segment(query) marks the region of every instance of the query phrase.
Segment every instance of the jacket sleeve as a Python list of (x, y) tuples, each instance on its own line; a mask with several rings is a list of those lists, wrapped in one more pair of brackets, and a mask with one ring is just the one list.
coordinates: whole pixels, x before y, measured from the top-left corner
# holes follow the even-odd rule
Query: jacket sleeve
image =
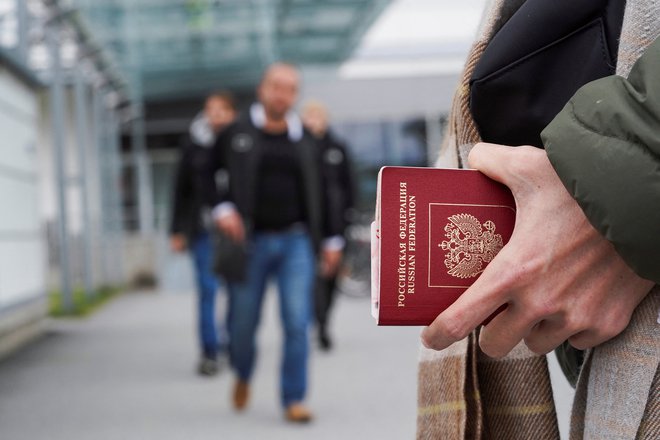
[(228, 201), (228, 191), (220, 191), (216, 183), (216, 173), (222, 169), (226, 169), (226, 162), (225, 158), (226, 150), (229, 139), (228, 129), (225, 129), (218, 137), (211, 150), (206, 157), (206, 162), (201, 168), (200, 178), (198, 179), (202, 197), (202, 202), (208, 207), (213, 208), (223, 202)]
[(194, 185), (193, 176), (193, 164), (192, 149), (188, 146), (184, 145), (181, 149), (179, 160), (176, 171), (174, 186), (172, 219), (170, 229), (170, 234), (178, 234), (188, 232), (190, 220), (192, 217), (192, 209)]
[(609, 240), (628, 265), (641, 277), (660, 283), (660, 39), (657, 39), (633, 67), (627, 80), (619, 76), (610, 76), (591, 82), (580, 89), (541, 134), (550, 161), (567, 189), (577, 201), (594, 227)]
[(340, 187), (336, 174), (332, 172), (332, 165), (328, 163), (325, 157), (325, 147), (317, 141), (318, 146), (316, 155), (320, 170), (321, 184), (321, 194), (323, 218), (322, 233), (324, 239), (341, 236), (343, 230), (342, 226), (343, 212), (340, 199), (337, 192)]
[(338, 143), (339, 146), (344, 156), (344, 159), (341, 164), (342, 170), (342, 180), (344, 195), (345, 211), (356, 207), (356, 198), (357, 190), (353, 162), (348, 147), (344, 144)]

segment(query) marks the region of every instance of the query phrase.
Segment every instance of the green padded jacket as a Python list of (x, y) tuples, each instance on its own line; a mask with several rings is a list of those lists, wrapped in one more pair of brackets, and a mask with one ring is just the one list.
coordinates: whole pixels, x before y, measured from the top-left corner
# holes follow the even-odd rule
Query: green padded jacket
[(591, 82), (579, 89), (562, 110), (544, 130), (541, 136), (550, 161), (569, 192), (577, 201), (594, 227), (613, 244), (618, 253), (639, 276), (660, 284), (660, 37), (646, 51), (637, 61), (627, 79), (620, 76), (610, 76)]
[[(550, 161), (569, 192), (577, 201), (594, 227), (613, 244), (616, 250), (633, 270), (640, 276), (660, 284), (660, 39), (657, 39), (637, 61), (627, 79), (620, 76), (610, 76), (591, 82), (579, 89), (563, 109), (545, 129), (541, 136)], [(575, 386), (584, 356), (582, 351), (575, 349), (566, 342), (556, 349), (559, 364), (571, 384)]]

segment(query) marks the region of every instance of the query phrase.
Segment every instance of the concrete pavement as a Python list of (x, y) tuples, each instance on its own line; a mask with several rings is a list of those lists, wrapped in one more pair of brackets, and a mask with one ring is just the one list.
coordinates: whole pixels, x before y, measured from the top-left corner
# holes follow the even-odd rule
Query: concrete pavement
[[(312, 350), (309, 404), (318, 417), (309, 426), (293, 426), (284, 422), (279, 404), (278, 381), (281, 340), (276, 295), (271, 290), (267, 296), (259, 339), (260, 356), (254, 380), (251, 406), (245, 413), (235, 414), (229, 401), (233, 378), (227, 369), (217, 378), (202, 378), (195, 375), (194, 296), (190, 294), (132, 293), (121, 296), (89, 319), (51, 321), (43, 339), (0, 363), (0, 440), (109, 440), (304, 439), (413, 439), (415, 434), (416, 372), (419, 327), (376, 327), (369, 315), (369, 300), (340, 297), (335, 311), (334, 330), (337, 348), (329, 354)], [(551, 357), (551, 368), (563, 439), (567, 438), (568, 416), (572, 391), (561, 375), (555, 361)]]
[(281, 337), (278, 321), (276, 295), (269, 291), (260, 336), (260, 358), (254, 381), (252, 405), (244, 414), (237, 414), (231, 409), (229, 398), (233, 379), (228, 371), (213, 379), (197, 377), (193, 372), (197, 354), (193, 326), (193, 295), (146, 293), (125, 294), (87, 320), (51, 321), (45, 338), (0, 364), (0, 440), (56, 440), (231, 439), (408, 439), (414, 437), (416, 400), (416, 365), (419, 328), (377, 328), (369, 316), (369, 305), (366, 299), (339, 298), (334, 323), (336, 350), (328, 354), (312, 350), (310, 404), (317, 417), (309, 426), (293, 426), (284, 422), (278, 399), (278, 379)]

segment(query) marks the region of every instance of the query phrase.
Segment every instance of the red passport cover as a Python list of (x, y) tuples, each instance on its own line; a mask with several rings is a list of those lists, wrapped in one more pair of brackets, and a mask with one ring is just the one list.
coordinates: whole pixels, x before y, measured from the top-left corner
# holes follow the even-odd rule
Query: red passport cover
[(379, 325), (428, 325), (463, 293), (479, 276), (487, 265), (511, 237), (515, 221), (515, 202), (508, 188), (475, 170), (399, 167), (383, 167), (379, 173), (376, 219), (372, 227), (372, 313)]

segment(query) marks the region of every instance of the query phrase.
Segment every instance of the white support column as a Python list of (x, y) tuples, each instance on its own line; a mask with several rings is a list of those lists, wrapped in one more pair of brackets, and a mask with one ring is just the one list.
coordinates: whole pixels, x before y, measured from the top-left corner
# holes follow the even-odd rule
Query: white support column
[(259, 36), (259, 47), (262, 63), (266, 66), (278, 60), (280, 55), (276, 43), (276, 25), (275, 21), (276, 19), (275, 2), (268, 0), (259, 0), (255, 3), (255, 7), (258, 8), (256, 16), (259, 18), (254, 22), (255, 28), (255, 34)]
[(108, 147), (109, 151), (111, 169), (110, 174), (115, 190), (111, 193), (112, 197), (111, 202), (113, 215), (113, 219), (111, 231), (112, 240), (113, 270), (113, 280), (116, 285), (123, 285), (125, 281), (123, 260), (124, 236), (124, 225), (122, 212), (121, 181), (121, 158), (120, 143), (121, 133), (119, 119), (116, 109), (108, 109), (109, 139), (109, 143)]
[(27, 6), (27, 0), (15, 0), (16, 7), (18, 42), (17, 51), (18, 59), (22, 62), (27, 64), (29, 52), (29, 36), (30, 18)]
[(154, 232), (154, 199), (150, 163), (147, 151), (142, 79), (140, 69), (140, 56), (130, 38), (131, 32), (139, 34), (140, 26), (136, 21), (133, 9), (133, 0), (122, 0), (123, 18), (123, 29), (130, 73), (129, 74), (131, 90), (132, 114), (130, 129), (132, 156), (135, 173), (134, 192), (137, 202), (137, 210), (140, 235), (149, 236)]
[(111, 283), (110, 270), (111, 261), (108, 252), (108, 216), (111, 215), (107, 201), (107, 191), (113, 188), (108, 188), (109, 182), (107, 176), (106, 127), (104, 123), (103, 99), (104, 93), (100, 87), (93, 88), (93, 122), (95, 138), (97, 172), (99, 183), (99, 213), (98, 236), (97, 243), (101, 269), (101, 283), (107, 285)]
[(60, 283), (62, 298), (62, 305), (65, 312), (73, 310), (73, 292), (70, 274), (67, 190), (66, 185), (67, 179), (66, 175), (65, 150), (65, 127), (64, 114), (66, 110), (64, 92), (64, 82), (62, 69), (58, 26), (55, 22), (47, 30), (47, 40), (51, 61), (50, 108), (52, 120), (53, 142), (53, 153), (55, 164), (55, 176), (57, 188), (58, 214), (57, 224), (58, 228), (58, 236)]
[[(134, 190), (138, 202), (139, 230), (142, 235), (150, 235), (154, 229), (154, 205), (151, 172), (150, 163), (147, 151), (144, 112), (142, 101), (139, 97), (134, 103), (134, 113), (131, 122), (131, 142), (133, 163), (136, 177)], [(139, 81), (135, 81), (134, 84), (139, 83)], [(135, 88), (140, 88), (136, 84)]]
[(90, 298), (94, 295), (93, 276), (93, 261), (92, 240), (90, 214), (90, 203), (89, 186), (87, 176), (89, 164), (87, 156), (91, 145), (87, 142), (90, 138), (87, 120), (88, 110), (88, 90), (82, 70), (79, 68), (75, 70), (75, 80), (74, 87), (76, 118), (76, 131), (78, 162), (78, 169), (77, 171), (80, 190), (82, 217), (81, 234), (83, 249), (82, 265), (84, 289), (87, 297)]

